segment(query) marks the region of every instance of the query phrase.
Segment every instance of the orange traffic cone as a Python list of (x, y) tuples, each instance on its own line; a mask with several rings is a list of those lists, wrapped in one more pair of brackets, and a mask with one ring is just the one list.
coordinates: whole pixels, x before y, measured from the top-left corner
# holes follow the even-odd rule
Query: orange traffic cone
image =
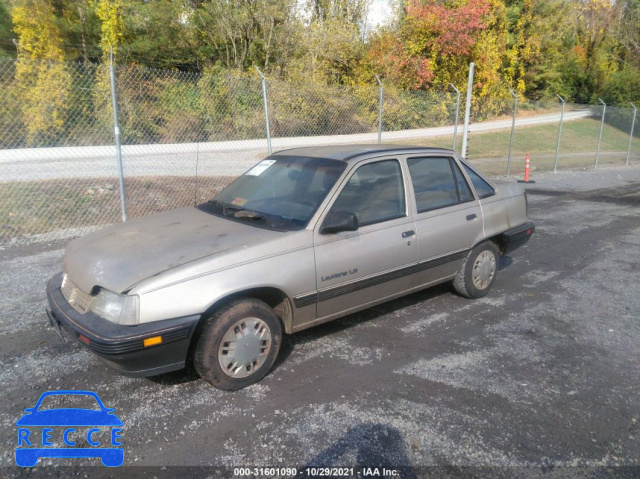
[(529, 179), (530, 177), (530, 158), (528, 153), (527, 152), (525, 159), (525, 167), (524, 180), (518, 180), (518, 182), (523, 183), (535, 183), (535, 181)]

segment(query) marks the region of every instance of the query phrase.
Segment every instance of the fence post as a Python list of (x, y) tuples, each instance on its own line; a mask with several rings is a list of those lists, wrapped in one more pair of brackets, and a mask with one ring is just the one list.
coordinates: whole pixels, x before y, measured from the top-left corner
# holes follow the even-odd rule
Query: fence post
[(266, 79), (260, 70), (256, 65), (255, 67), (261, 79), (263, 95), (265, 116), (266, 130), (267, 139), (268, 153), (270, 156), (272, 153), (272, 148), (271, 141), (270, 126), (268, 108), (268, 99), (267, 94)]
[(117, 99), (114, 67), (113, 62), (113, 49), (110, 47), (110, 59), (109, 66), (111, 93), (113, 110), (114, 122), (114, 128), (116, 147), (116, 153), (119, 176), (119, 181), (122, 217), (122, 221), (126, 222), (127, 218), (126, 209), (126, 202), (124, 186), (124, 179), (122, 158), (121, 151), (120, 128), (119, 128)]
[(518, 95), (510, 87), (509, 90), (514, 99), (512, 122), (509, 147), (506, 175), (508, 177), (510, 173), (510, 166), (512, 151), (514, 135), (516, 117), (517, 113), (518, 99)]
[(468, 82), (466, 95), (465, 116), (463, 131), (462, 147), (461, 154), (462, 158), (466, 158), (467, 141), (469, 125), (473, 81), (475, 64), (472, 61), (469, 66)]
[(635, 124), (637, 109), (636, 107), (632, 102), (631, 105), (633, 108), (633, 114), (631, 128), (630, 133), (629, 144), (627, 154), (625, 167), (629, 165), (630, 153), (632, 145), (633, 135)]
[(381, 144), (382, 126), (383, 99), (383, 85), (377, 73), (375, 76), (379, 85), (379, 104), (378, 127), (378, 144)]
[(457, 132), (457, 131), (459, 119), (459, 115), (460, 97), (461, 95), (459, 90), (451, 83), (449, 85), (455, 90), (457, 95), (456, 110), (454, 129), (453, 140), (453, 144), (452, 148), (455, 153), (456, 148)]
[(595, 159), (594, 168), (597, 168), (600, 150), (603, 131), (604, 122), (606, 110), (606, 104), (602, 99), (598, 98), (598, 100), (602, 103), (603, 107), (599, 136), (596, 155)]
[(565, 110), (565, 100), (558, 94), (557, 96), (560, 100), (562, 104), (561, 109), (561, 114), (560, 118), (558, 134), (556, 150), (554, 164), (553, 172), (556, 173), (557, 169), (558, 158), (561, 139), (564, 112)]

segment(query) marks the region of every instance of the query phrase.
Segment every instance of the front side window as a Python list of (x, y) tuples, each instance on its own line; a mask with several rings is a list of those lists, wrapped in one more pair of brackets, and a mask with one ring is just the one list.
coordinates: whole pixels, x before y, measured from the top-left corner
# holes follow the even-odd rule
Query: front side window
[(452, 158), (444, 157), (428, 157), (424, 158), (410, 158), (408, 161), (417, 207), (419, 213), (473, 200), (473, 196), (468, 184)]
[(371, 163), (359, 167), (351, 177), (336, 200), (332, 208), (334, 212), (341, 211), (355, 213), (360, 226), (364, 226), (406, 216), (406, 210), (405, 195), (401, 169), (397, 160), (387, 160)]
[(228, 186), (207, 203), (199, 206), (202, 210), (237, 221), (245, 222), (257, 226), (285, 230), (304, 228), (346, 167), (346, 162), (331, 159), (272, 155), (255, 166)]

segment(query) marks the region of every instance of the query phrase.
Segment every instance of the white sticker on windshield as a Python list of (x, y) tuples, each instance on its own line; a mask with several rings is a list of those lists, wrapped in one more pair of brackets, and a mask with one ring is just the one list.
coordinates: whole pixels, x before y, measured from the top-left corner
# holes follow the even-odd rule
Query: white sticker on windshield
[(260, 176), (263, 172), (273, 164), (277, 161), (275, 160), (263, 160), (246, 173), (246, 175), (256, 176)]

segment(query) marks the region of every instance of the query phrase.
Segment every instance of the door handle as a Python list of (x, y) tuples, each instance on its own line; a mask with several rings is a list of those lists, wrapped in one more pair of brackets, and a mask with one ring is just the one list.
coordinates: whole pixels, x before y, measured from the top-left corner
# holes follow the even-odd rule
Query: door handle
[(470, 214), (472, 215), (468, 215), (467, 214), (466, 219), (469, 221), (473, 220), (477, 218), (477, 215), (475, 214)]
[(415, 231), (411, 230), (407, 231), (402, 233), (402, 238), (405, 238), (410, 237), (415, 235)]

